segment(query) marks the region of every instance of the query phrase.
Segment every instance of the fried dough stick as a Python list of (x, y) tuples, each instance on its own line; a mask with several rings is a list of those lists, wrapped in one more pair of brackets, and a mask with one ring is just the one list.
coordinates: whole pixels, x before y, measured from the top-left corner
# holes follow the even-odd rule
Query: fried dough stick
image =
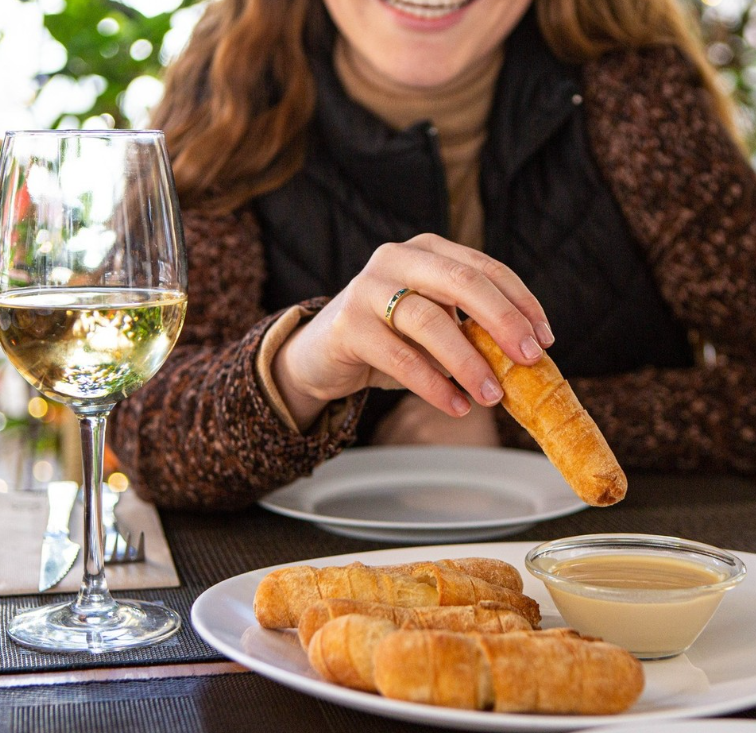
[(594, 506), (605, 506), (613, 504), (624, 498), (627, 488), (627, 479), (599, 428), (583, 407), (551, 358), (546, 354), (533, 366), (516, 365), (501, 349), (484, 329), (471, 318), (461, 324), (463, 333), (487, 361), (501, 384), (504, 394), (501, 403), (513, 418), (528, 431), (574, 491), (585, 502)]
[(398, 628), (413, 629), (442, 629), (456, 631), (476, 631), (484, 633), (505, 633), (515, 630), (532, 630), (532, 624), (509, 604), (493, 601), (482, 601), (476, 605), (421, 607), (410, 608), (346, 599), (326, 599), (317, 602), (305, 610), (301, 616), (298, 627), (298, 635), (303, 648), (307, 650), (313, 635), (329, 621), (350, 614), (358, 614), (388, 620)]
[(500, 601), (512, 605), (535, 627), (540, 623), (540, 611), (537, 603), (526, 595), (432, 563), (425, 563), (411, 575), (386, 572), (379, 567), (369, 567), (356, 562), (350, 565), (316, 568), (305, 565), (293, 566), (272, 571), (260, 581), (254, 599), (254, 611), (260, 625), (266, 628), (293, 628), (298, 626), (300, 618), (306, 608), (319, 600), (327, 598), (344, 598), (369, 601), (407, 607), (428, 606), (469, 605), (484, 600)]

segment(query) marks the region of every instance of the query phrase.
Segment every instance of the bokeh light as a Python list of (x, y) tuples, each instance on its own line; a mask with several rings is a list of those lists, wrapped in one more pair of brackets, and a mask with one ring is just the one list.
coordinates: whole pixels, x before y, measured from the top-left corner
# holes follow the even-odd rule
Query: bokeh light
[(44, 418), (47, 415), (49, 408), (47, 401), (41, 397), (37, 396), (30, 399), (28, 405), (28, 412), (33, 418), (40, 419)]
[(122, 492), (129, 488), (130, 482), (127, 476), (120, 472), (114, 472), (107, 478), (107, 483), (110, 489), (116, 492)]

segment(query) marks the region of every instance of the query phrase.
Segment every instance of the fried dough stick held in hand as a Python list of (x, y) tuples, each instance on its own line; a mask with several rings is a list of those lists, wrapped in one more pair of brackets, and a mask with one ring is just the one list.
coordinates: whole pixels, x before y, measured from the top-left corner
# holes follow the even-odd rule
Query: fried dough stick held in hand
[(571, 388), (549, 356), (545, 354), (540, 361), (531, 366), (523, 366), (513, 362), (482, 327), (472, 319), (468, 319), (461, 326), (462, 331), (490, 365), (502, 386), (504, 394), (501, 404), (530, 434), (580, 498), (592, 506), (605, 506), (613, 504), (624, 498), (627, 487), (627, 479), (599, 428), (580, 403)]

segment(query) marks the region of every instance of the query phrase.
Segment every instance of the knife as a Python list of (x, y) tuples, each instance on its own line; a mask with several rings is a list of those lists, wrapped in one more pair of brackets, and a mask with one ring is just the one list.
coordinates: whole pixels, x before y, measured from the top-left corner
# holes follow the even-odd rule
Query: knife
[(80, 545), (69, 540), (69, 520), (79, 489), (78, 483), (73, 481), (49, 482), (47, 491), (49, 507), (48, 523), (43, 537), (39, 581), (39, 591), (42, 592), (54, 586), (62, 580), (71, 569), (80, 551)]

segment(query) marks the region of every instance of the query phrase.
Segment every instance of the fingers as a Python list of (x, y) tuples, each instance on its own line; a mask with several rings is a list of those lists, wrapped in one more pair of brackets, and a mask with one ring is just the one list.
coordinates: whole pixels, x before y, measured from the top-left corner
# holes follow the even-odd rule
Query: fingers
[(463, 417), (472, 409), (469, 400), (453, 383), (447, 376), (430, 361), (422, 351), (396, 334), (391, 334), (388, 340), (378, 338), (365, 340), (360, 356), (369, 364), (374, 364), (379, 371), (374, 379), (369, 380), (370, 386), (381, 386), (386, 376), (402, 385), (435, 407), (453, 417)]
[[(400, 262), (405, 285), (440, 305), (459, 308), (477, 320), (492, 336), (510, 358), (519, 363), (532, 364), (542, 356), (542, 348), (550, 346), (554, 340), (545, 313), (537, 300), (515, 273), (506, 266), (481, 252), (454, 244), (434, 235), (421, 235), (403, 244), (387, 244), (378, 249), (373, 258), (375, 268), (390, 270), (395, 262)], [(408, 310), (404, 302), (401, 308), (396, 308), (391, 322), (402, 332), (413, 338), (416, 331), (402, 314)]]
[[(400, 344), (393, 340), (389, 362), (382, 369), (417, 394), (449, 414), (466, 414), (455, 385), (445, 377), (444, 373), (452, 375), (460, 386), (480, 405), (497, 404), (503, 396), (500, 384), (488, 365), (459, 330), (455, 309), (460, 308), (481, 323), (514, 361), (524, 364), (536, 363), (554, 339), (542, 307), (517, 275), (504, 265), (480, 252), (454, 244), (434, 235), (421, 235), (403, 244), (386, 244), (376, 251), (366, 271), (373, 267), (385, 277), (374, 278), (373, 287), (401, 276), (403, 285), (389, 301), (384, 317), (392, 328), (409, 339)], [(391, 294), (391, 287), (387, 282), (385, 293)], [(373, 301), (380, 308), (380, 298)]]
[[(453, 375), (459, 384), (480, 404), (492, 405), (501, 401), (503, 393), (500, 385), (487, 363), (461, 332), (456, 322), (443, 307), (417, 293), (413, 293), (402, 300), (401, 309), (396, 309), (397, 329), (419, 345), (449, 374)], [(417, 381), (412, 374), (404, 373), (400, 380), (422, 397), (428, 398), (423, 392), (423, 383), (431, 380), (426, 373)], [(405, 349), (410, 348), (408, 342), (403, 342)], [(437, 386), (435, 380), (431, 387)]]

